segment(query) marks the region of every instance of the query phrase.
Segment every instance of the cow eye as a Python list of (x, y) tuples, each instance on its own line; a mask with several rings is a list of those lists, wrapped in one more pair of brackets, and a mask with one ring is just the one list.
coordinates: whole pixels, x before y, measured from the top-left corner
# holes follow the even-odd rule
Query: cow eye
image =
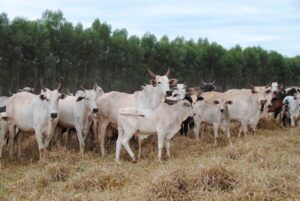
[(88, 98), (86, 98), (86, 100), (91, 100)]
[(173, 97), (177, 97), (178, 95), (179, 94), (174, 94)]
[(271, 92), (271, 90), (267, 90), (265, 93), (267, 94)]
[(158, 84), (161, 84), (161, 82), (158, 82)]

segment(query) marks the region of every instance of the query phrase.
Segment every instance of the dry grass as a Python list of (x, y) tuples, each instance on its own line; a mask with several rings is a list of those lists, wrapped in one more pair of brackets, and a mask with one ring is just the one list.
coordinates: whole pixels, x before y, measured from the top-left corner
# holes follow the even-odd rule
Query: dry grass
[(34, 138), (28, 137), (22, 147), (23, 155), (21, 159), (9, 160), (5, 149), (0, 172), (0, 200), (117, 200), (227, 200), (300, 200), (300, 128), (282, 128), (275, 123), (265, 120), (260, 123), (260, 129), (256, 135), (250, 135), (240, 138), (236, 137), (237, 129), (233, 125), (233, 148), (229, 147), (226, 137), (221, 134), (218, 147), (213, 148), (213, 138), (211, 129), (204, 135), (204, 139), (198, 142), (190, 137), (175, 136), (171, 146), (172, 159), (165, 158), (162, 164), (156, 161), (157, 148), (153, 149), (151, 143), (146, 144), (142, 160), (135, 164), (131, 163), (125, 151), (122, 152), (122, 165), (114, 163), (114, 149), (113, 144), (109, 147), (110, 153), (103, 160), (100, 156), (98, 148), (93, 152), (88, 151), (83, 158), (79, 156), (75, 148), (69, 148), (53, 147), (45, 161), (37, 162), (38, 154)]

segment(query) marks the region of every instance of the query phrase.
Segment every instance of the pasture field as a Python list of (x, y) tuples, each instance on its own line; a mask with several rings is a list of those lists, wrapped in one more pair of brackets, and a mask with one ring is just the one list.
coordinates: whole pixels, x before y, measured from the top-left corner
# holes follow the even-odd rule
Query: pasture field
[[(225, 135), (221, 133), (218, 146), (214, 149), (212, 131), (208, 131), (201, 141), (196, 141), (192, 136), (192, 132), (188, 138), (176, 134), (171, 144), (172, 159), (165, 158), (161, 164), (156, 160), (157, 148), (150, 143), (146, 143), (143, 158), (135, 164), (129, 161), (127, 153), (123, 150), (121, 157), (122, 163), (117, 165), (114, 161), (114, 142), (109, 146), (108, 155), (102, 159), (99, 150), (87, 151), (84, 157), (80, 157), (76, 148), (67, 149), (62, 147), (52, 147), (48, 158), (38, 163), (38, 151), (34, 137), (28, 137), (22, 145), (23, 155), (21, 159), (8, 160), (7, 147), (5, 148), (0, 171), (0, 200), (88, 200), (180, 200), (184, 201), (197, 200), (300, 200), (300, 128), (283, 128), (271, 121), (265, 120), (259, 123), (260, 128), (255, 135), (237, 138), (237, 129), (233, 127), (232, 138), (234, 147), (229, 147)], [(137, 150), (135, 146), (132, 147), (137, 155)]]

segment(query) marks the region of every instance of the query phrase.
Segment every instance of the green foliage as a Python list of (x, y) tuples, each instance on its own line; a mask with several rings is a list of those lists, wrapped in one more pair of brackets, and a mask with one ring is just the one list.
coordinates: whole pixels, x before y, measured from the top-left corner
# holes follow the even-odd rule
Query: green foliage
[(71, 91), (78, 89), (80, 84), (90, 88), (95, 81), (106, 91), (114, 90), (132, 92), (140, 89), (140, 86), (147, 82), (148, 78), (146, 71), (147, 66), (158, 74), (163, 74), (169, 66), (172, 70), (171, 78), (176, 78), (192, 86), (199, 86), (202, 80), (209, 81), (216, 80), (220, 90), (236, 87), (237, 88), (246, 87), (246, 83), (250, 82), (257, 85), (264, 85), (270, 81), (278, 81), (286, 85), (300, 85), (300, 57), (287, 58), (274, 51), (267, 51), (259, 47), (248, 47), (244, 49), (238, 45), (228, 50), (216, 43), (201, 38), (197, 41), (184, 39), (180, 36), (171, 41), (166, 35), (158, 39), (152, 33), (146, 33), (140, 38), (136, 36), (129, 36), (126, 29), (120, 29), (112, 30), (110, 25), (97, 19), (92, 24), (90, 28), (85, 28), (79, 23), (75, 25), (65, 19), (61, 10), (53, 11), (46, 10), (42, 15), (41, 19), (32, 21), (25, 18), (16, 18), (10, 21), (5, 13), (0, 13), (0, 95), (7, 95), (9, 91), (14, 91), (25, 86), (35, 87), (38, 92), (40, 78), (44, 78), (47, 87), (53, 88), (61, 75), (65, 78), (65, 87)]

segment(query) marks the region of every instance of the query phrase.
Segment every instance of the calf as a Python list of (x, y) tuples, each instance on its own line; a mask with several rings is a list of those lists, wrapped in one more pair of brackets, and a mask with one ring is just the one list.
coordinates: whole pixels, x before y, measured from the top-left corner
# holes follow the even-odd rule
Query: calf
[[(183, 135), (187, 136), (187, 135), (189, 128), (192, 129), (194, 128), (194, 120), (191, 116), (184, 121), (182, 123), (180, 131), (179, 131), (181, 135)], [(207, 83), (202, 80), (202, 86), (200, 88), (203, 92), (207, 92), (216, 90), (215, 81), (211, 82), (212, 83)], [(195, 96), (200, 96), (200, 91), (195, 88), (190, 88), (188, 89), (188, 93), (190, 96), (197, 95)]]
[(162, 150), (165, 145), (167, 154), (171, 158), (170, 149), (170, 141), (174, 135), (178, 132), (182, 121), (188, 117), (193, 115), (192, 104), (191, 98), (187, 97), (188, 100), (183, 100), (179, 101), (172, 105), (167, 104), (163, 103), (157, 108), (154, 111), (144, 108), (127, 107), (119, 109), (118, 122), (118, 130), (119, 134), (118, 139), (116, 145), (116, 161), (119, 162), (121, 148), (122, 144), (131, 157), (134, 162), (135, 160), (135, 156), (130, 147), (128, 142), (134, 134), (142, 135), (146, 135), (155, 134), (158, 136), (158, 160), (161, 161), (162, 154)]
[(232, 147), (232, 143), (230, 137), (229, 123), (230, 119), (229, 115), (229, 111), (228, 107), (232, 104), (232, 101), (225, 98), (224, 99), (223, 93), (215, 92), (207, 92), (202, 94), (203, 98), (198, 98), (196, 102), (194, 103), (193, 108), (195, 114), (194, 119), (195, 123), (194, 132), (196, 139), (199, 139), (199, 133), (200, 131), (201, 123), (205, 123), (213, 125), (214, 133), (214, 146), (218, 145), (217, 144), (218, 131), (220, 127), (224, 128), (225, 131), (229, 142)]

